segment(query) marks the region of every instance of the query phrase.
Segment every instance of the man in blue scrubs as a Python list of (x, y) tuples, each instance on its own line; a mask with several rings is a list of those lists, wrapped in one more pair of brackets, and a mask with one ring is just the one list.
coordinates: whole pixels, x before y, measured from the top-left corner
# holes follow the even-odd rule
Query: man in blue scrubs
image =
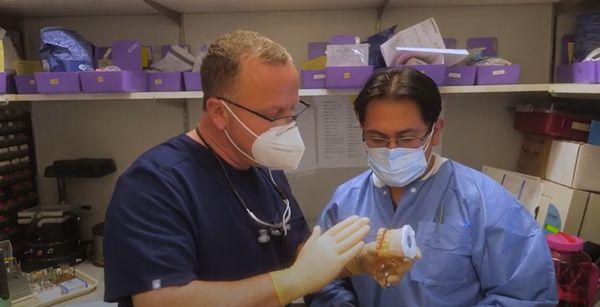
[(269, 169), (295, 169), (305, 149), (294, 120), (309, 106), (298, 100), (298, 76), (289, 54), (284, 48), (258, 33), (246, 31), (236, 31), (219, 37), (211, 45), (201, 67), (204, 95), (204, 109), (197, 128), (165, 142), (143, 154), (119, 178), (107, 212), (104, 240), (105, 282), (105, 300), (124, 306), (268, 306), (285, 305), (297, 298), (316, 291), (335, 278), (363, 246), (362, 238), (369, 232), (368, 219), (354, 216), (322, 233), (317, 226), (311, 234), (283, 172)]
[[(374, 74), (366, 83), (355, 101), (355, 109), (362, 128), (370, 169), (341, 185), (322, 214), (319, 224), (325, 229), (351, 215), (367, 216), (371, 219), (371, 231), (365, 242), (373, 241), (379, 228), (396, 229), (408, 224), (416, 231), (416, 239), (423, 256), (410, 266), (400, 266), (392, 275), (404, 276), (400, 279), (388, 281), (389, 287), (382, 288), (371, 276), (364, 274), (334, 281), (315, 296), (311, 306), (554, 306), (557, 302), (554, 269), (544, 234), (531, 215), (502, 187), (481, 173), (453, 161), (432, 153), (432, 147), (439, 144), (444, 121), (439, 118), (441, 110), (441, 100), (439, 92), (433, 81), (418, 71), (407, 69), (391, 69)], [(368, 257), (375, 245), (369, 242), (361, 254), (363, 270), (373, 275), (377, 272), (369, 269), (375, 260)]]

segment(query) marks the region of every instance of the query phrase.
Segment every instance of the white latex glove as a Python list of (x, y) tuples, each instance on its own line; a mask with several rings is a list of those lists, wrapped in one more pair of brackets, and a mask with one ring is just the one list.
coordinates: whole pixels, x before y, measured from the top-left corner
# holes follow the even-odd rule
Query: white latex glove
[(346, 264), (358, 254), (364, 245), (363, 239), (369, 231), (368, 218), (360, 218), (353, 216), (334, 226), (322, 235), (319, 226), (315, 227), (311, 236), (303, 246), (295, 262), (290, 268), (270, 273), (280, 304), (285, 305), (297, 298), (317, 291), (337, 277)]

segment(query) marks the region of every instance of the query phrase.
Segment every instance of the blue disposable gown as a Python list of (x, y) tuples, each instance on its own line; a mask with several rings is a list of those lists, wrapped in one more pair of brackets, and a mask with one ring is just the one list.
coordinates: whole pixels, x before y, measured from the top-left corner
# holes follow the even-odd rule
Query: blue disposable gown
[(371, 218), (371, 230), (365, 241), (373, 241), (379, 228), (399, 228), (407, 223), (415, 229), (417, 241), (423, 256), (403, 278), (399, 285), (382, 289), (368, 274), (335, 280), (314, 296), (311, 306), (489, 306), (554, 306), (557, 302), (557, 294), (553, 264), (543, 231), (524, 207), (500, 185), (481, 173), (455, 162), (436, 156), (435, 167), (424, 178), (408, 185), (395, 210), (388, 189), (368, 170), (340, 186), (321, 216), (319, 224), (326, 229), (354, 214)]

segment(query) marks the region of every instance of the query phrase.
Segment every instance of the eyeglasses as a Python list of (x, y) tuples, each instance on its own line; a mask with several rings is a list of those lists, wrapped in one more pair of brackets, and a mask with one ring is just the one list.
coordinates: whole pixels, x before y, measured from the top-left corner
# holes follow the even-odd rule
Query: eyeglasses
[[(423, 146), (427, 140), (429, 136), (431, 130), (429, 128), (426, 133), (421, 137), (400, 137), (392, 138), (395, 142), (396, 146), (404, 148), (417, 148)], [(368, 147), (373, 148), (378, 148), (389, 147), (391, 139), (386, 137), (377, 137), (365, 136), (363, 130), (363, 142), (365, 142)]]
[(299, 116), (312, 106), (301, 100), (299, 100), (292, 111), (293, 115), (283, 116), (278, 117), (274, 118), (269, 117), (251, 109), (227, 99), (222, 97), (214, 97), (216, 98), (242, 109), (252, 114), (270, 122), (277, 126), (282, 125), (286, 125), (294, 121), (296, 121)]

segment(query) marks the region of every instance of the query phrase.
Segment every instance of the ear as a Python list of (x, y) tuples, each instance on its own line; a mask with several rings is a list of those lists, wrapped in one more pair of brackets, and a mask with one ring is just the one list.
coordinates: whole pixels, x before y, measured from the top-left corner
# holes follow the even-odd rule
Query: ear
[(208, 117), (216, 128), (222, 131), (225, 129), (230, 119), (228, 110), (223, 106), (223, 102), (216, 98), (208, 98), (204, 103), (206, 104), (206, 108), (205, 112), (207, 113)]
[(441, 143), (442, 131), (445, 123), (444, 119), (441, 119), (441, 118), (437, 120), (434, 125), (434, 130), (432, 138), (432, 145), (435, 146), (439, 145)]

